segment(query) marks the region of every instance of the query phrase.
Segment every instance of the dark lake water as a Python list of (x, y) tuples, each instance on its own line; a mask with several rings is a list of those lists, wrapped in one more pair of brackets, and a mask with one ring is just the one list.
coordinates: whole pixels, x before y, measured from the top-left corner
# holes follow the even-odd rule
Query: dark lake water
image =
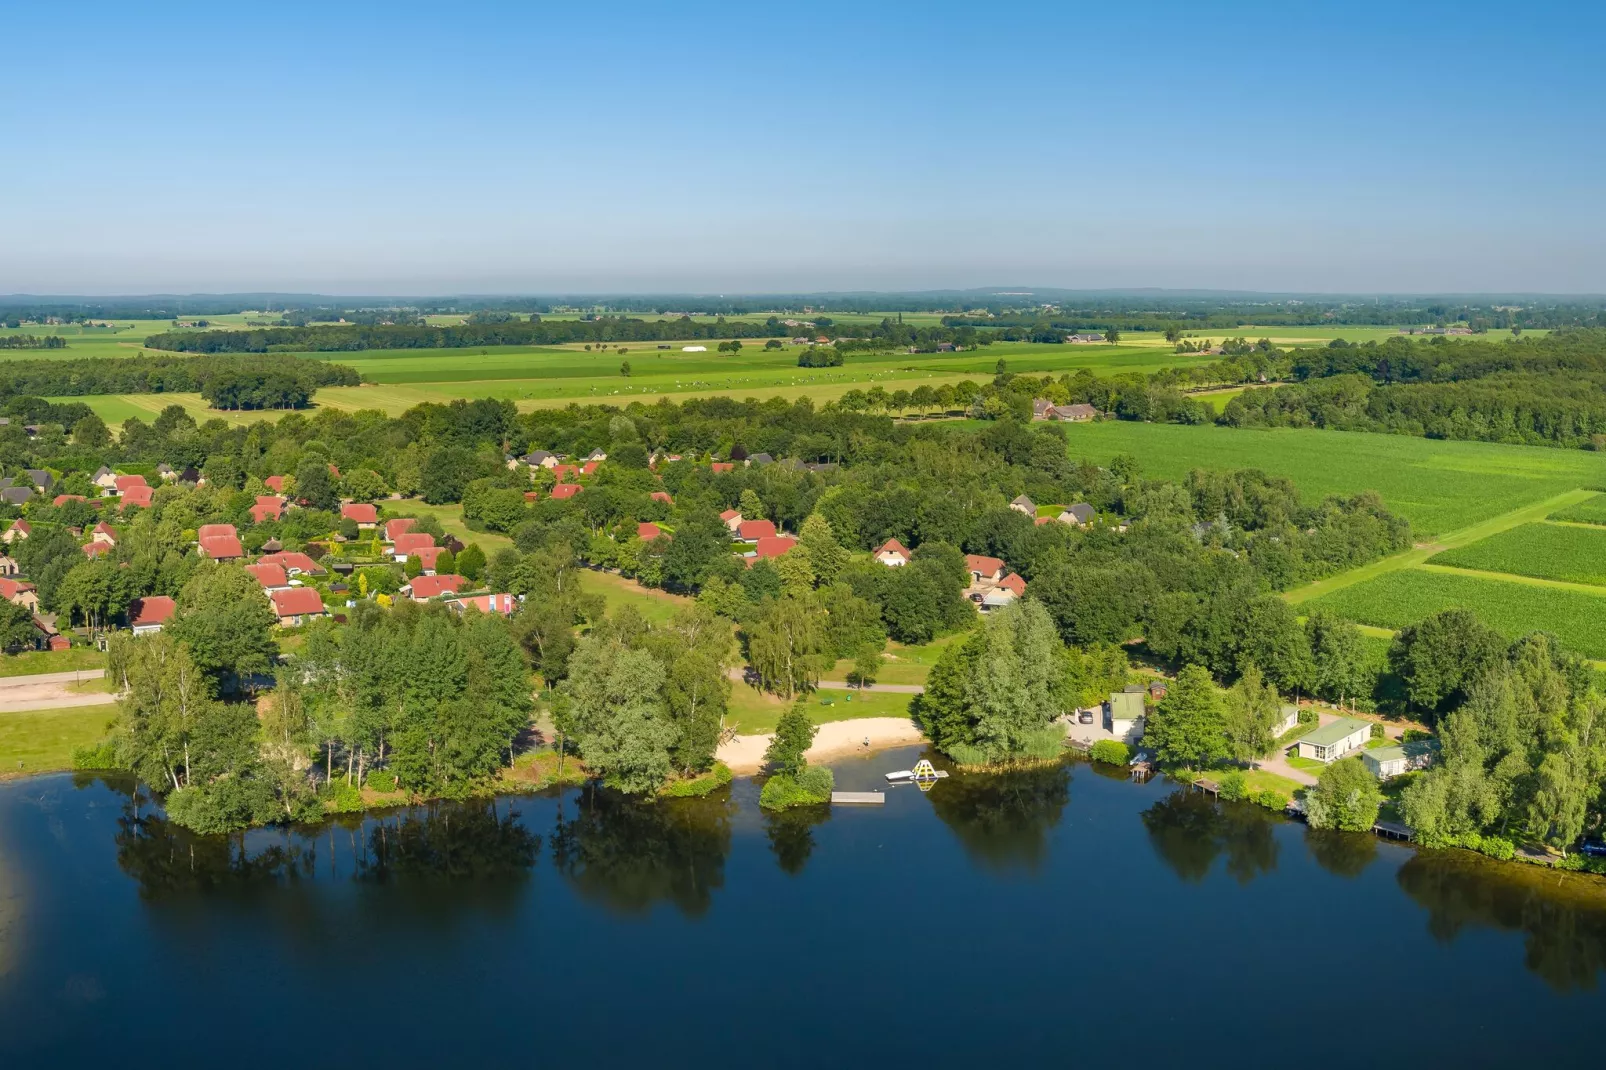
[[(642, 807), (588, 792), (426, 808), (318, 828), (200, 841), (171, 828), (125, 784), (65, 775), (0, 785), (0, 1066), (495, 1066), (942, 1065), (1106, 1065), (1137, 1059), (1190, 1066), (1525, 1065), (1552, 1058), (1598, 1066), (1606, 1050), (1606, 882), (1489, 863), (1464, 853), (1419, 853), (1363, 835), (1319, 835), (1253, 808), (1213, 804), (1161, 780), (1138, 786), (1075, 764), (1010, 777), (952, 777), (930, 790), (891, 789), (886, 806), (771, 819), (757, 809), (754, 785), (738, 781), (727, 798)], [(912, 749), (838, 765), (838, 788), (863, 790), (918, 757)]]

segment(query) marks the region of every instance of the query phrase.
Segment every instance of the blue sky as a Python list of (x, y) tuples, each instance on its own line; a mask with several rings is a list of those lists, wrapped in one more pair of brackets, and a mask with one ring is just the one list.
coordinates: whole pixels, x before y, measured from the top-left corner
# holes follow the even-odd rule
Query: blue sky
[(1363, 292), (1606, 292), (1606, 141), (1600, 130), (1606, 71), (1595, 54), (1606, 20), (1602, 5), (1309, 3), (523, 4), (74, 3), (0, 5), (7, 44), (1, 69), (0, 292), (123, 293), (253, 290), (388, 293), (906, 289), (973, 286), (1180, 287)]

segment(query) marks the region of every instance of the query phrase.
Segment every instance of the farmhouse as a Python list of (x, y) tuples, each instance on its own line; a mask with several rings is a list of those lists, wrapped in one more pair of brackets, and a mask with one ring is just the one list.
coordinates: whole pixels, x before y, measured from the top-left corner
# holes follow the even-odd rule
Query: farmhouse
[(1104, 342), (1105, 336), (1101, 333), (1076, 333), (1068, 336), (1066, 340), (1071, 343), (1087, 343)]
[(128, 614), (131, 630), (136, 637), (159, 632), (168, 619), (173, 615), (176, 605), (171, 597), (155, 595), (133, 600), (129, 605)]
[(1059, 522), (1080, 527), (1085, 527), (1091, 524), (1096, 517), (1096, 512), (1092, 506), (1086, 503), (1076, 503), (1063, 510), (1057, 518)]
[(910, 553), (896, 538), (888, 540), (874, 552), (874, 557), (877, 562), (889, 567), (900, 567), (908, 564), (911, 559)]
[(1103, 708), (1104, 728), (1115, 737), (1129, 744), (1136, 744), (1143, 736), (1146, 717), (1145, 690), (1141, 685), (1129, 685), (1126, 690), (1111, 693)]
[(36, 589), (32, 583), (6, 578), (0, 578), (0, 597), (11, 603), (19, 605), (36, 612), (38, 608), (38, 597)]
[(1370, 737), (1371, 726), (1369, 722), (1354, 718), (1341, 718), (1321, 726), (1297, 741), (1298, 756), (1326, 763), (1331, 763), (1365, 746)]
[(280, 625), (287, 627), (296, 627), (314, 618), (326, 615), (321, 597), (315, 589), (307, 587), (296, 587), (274, 592), (269, 595)]
[(1091, 405), (1083, 402), (1069, 405), (1053, 407), (1048, 414), (1048, 418), (1064, 422), (1085, 422), (1093, 420), (1097, 414), (1097, 410)]

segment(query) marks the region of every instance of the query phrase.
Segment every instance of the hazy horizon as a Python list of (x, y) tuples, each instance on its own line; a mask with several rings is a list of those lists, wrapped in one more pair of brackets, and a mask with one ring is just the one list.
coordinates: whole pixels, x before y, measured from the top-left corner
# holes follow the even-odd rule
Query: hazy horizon
[(0, 200), (13, 208), (0, 239), (0, 293), (85, 296), (265, 292), (341, 295), (742, 294), (969, 289), (1027, 277), (1043, 288), (1128, 292), (1155, 288), (1293, 294), (1606, 294), (1606, 217), (1598, 197), (1606, 152), (1592, 127), (1606, 76), (1592, 54), (1606, 11), (1538, 4), (1512, 22), (1507, 4), (1185, 5), (811, 5), (807, 10), (708, 3), (549, 6), (461, 3), (443, 23), (436, 8), (404, 3), (363, 11), (302, 4), (131, 6), (69, 2), (12, 13), (13, 52), (0, 76), (0, 118), (15, 135), (12, 165), (0, 174)]

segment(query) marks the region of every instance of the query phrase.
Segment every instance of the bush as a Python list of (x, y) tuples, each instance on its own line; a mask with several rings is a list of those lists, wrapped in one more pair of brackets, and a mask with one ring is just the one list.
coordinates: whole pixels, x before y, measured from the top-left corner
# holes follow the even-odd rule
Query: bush
[(760, 797), (760, 806), (765, 809), (780, 810), (796, 806), (829, 803), (835, 777), (830, 770), (824, 767), (810, 766), (795, 776), (782, 774), (771, 777), (765, 784)]
[(945, 749), (948, 756), (961, 766), (982, 766), (989, 763), (989, 755), (987, 751), (980, 747), (964, 743), (951, 743)]
[(234, 774), (208, 784), (188, 786), (173, 792), (166, 800), (166, 811), (174, 823), (201, 834), (223, 833), (279, 821), (285, 816), (271, 785), (253, 777)]
[(733, 775), (729, 767), (723, 762), (716, 762), (710, 772), (691, 778), (673, 780), (660, 789), (659, 794), (666, 797), (703, 797), (732, 782)]
[(1289, 800), (1287, 796), (1273, 789), (1265, 789), (1253, 794), (1251, 798), (1254, 803), (1266, 809), (1281, 813), (1286, 810)]
[(398, 783), (396, 775), (388, 769), (377, 769), (368, 773), (366, 777), (366, 786), (371, 790), (382, 793), (390, 793), (398, 790)]
[(1106, 764), (1121, 766), (1126, 766), (1130, 759), (1130, 749), (1127, 744), (1118, 740), (1106, 739), (1095, 742), (1090, 749), (1089, 755), (1092, 760)]
[(1305, 794), (1307, 821), (1312, 828), (1321, 829), (1331, 828), (1348, 831), (1369, 831), (1376, 822), (1382, 799), (1378, 783), (1358, 758), (1346, 758), (1329, 764), (1320, 774), (1317, 785)]
[(337, 779), (325, 785), (319, 794), (328, 810), (334, 813), (351, 813), (360, 812), (365, 809), (359, 789), (353, 784), (349, 784), (343, 779)]
[(1219, 797), (1231, 801), (1241, 801), (1249, 797), (1250, 793), (1243, 773), (1237, 770), (1233, 770), (1224, 774), (1219, 781)]
[(106, 739), (89, 746), (75, 748), (72, 753), (73, 768), (80, 770), (120, 770), (126, 768), (119, 757), (115, 739)]
[(1304, 725), (1309, 725), (1317, 723), (1319, 719), (1317, 711), (1313, 708), (1301, 708), (1298, 712), (1297, 717), (1298, 723)]
[(1380, 739), (1385, 738), (1386, 733), (1383, 724), (1377, 722), (1373, 722), (1370, 727), (1369, 734), (1369, 739)]
[(1023, 736), (1021, 748), (1013, 757), (1040, 760), (1051, 760), (1061, 757), (1064, 752), (1065, 731), (1060, 724), (1050, 724), (1040, 729), (1031, 731)]

